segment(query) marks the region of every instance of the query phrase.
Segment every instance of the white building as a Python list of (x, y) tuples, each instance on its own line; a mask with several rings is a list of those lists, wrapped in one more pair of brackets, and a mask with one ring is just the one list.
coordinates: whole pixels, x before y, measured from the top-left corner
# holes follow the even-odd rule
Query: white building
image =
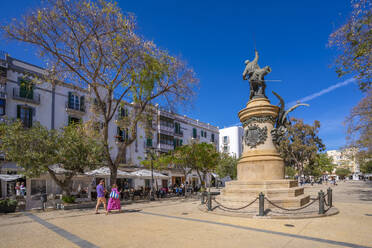
[(334, 164), (336, 164), (338, 168), (339, 167), (348, 168), (352, 173), (352, 179), (355, 180), (359, 180), (360, 170), (359, 164), (357, 162), (355, 156), (358, 151), (357, 148), (346, 148), (348, 149), (338, 150), (333, 150), (327, 151), (327, 155), (331, 157), (332, 157)]
[[(31, 127), (35, 121), (50, 129), (59, 129), (74, 121), (86, 121), (92, 118), (93, 114), (90, 110), (94, 105), (94, 98), (88, 89), (84, 89), (65, 83), (59, 83), (53, 87), (50, 83), (31, 84), (31, 78), (45, 73), (42, 68), (11, 57), (4, 53), (0, 53), (0, 117), (15, 118), (20, 118), (26, 127)], [(151, 147), (160, 152), (165, 152), (187, 143), (192, 139), (215, 144), (218, 148), (219, 134), (218, 127), (174, 113), (156, 107), (156, 117), (153, 123), (155, 133), (151, 139), (147, 139), (143, 128), (139, 127), (136, 140), (128, 150), (126, 158), (122, 159), (121, 168), (128, 171), (134, 171), (142, 168), (140, 161), (146, 157), (146, 150)], [(121, 116), (126, 114), (125, 110), (119, 109), (117, 115), (109, 124), (109, 144), (112, 149), (111, 157), (116, 157), (118, 142), (125, 137), (125, 133), (117, 127), (116, 122)], [(199, 184), (196, 173), (191, 173), (187, 179), (178, 171), (174, 170), (164, 171), (169, 177), (169, 181), (163, 180), (162, 185), (187, 181)], [(0, 173), (14, 173), (18, 170), (14, 163), (6, 162), (6, 166), (0, 167)], [(5, 196), (11, 185), (2, 181), (2, 188), (0, 196)], [(131, 105), (127, 103), (128, 111), (131, 109)], [(130, 183), (135, 186), (134, 180)]]
[(220, 129), (220, 136), (219, 144), (220, 144), (219, 148), (220, 152), (224, 152), (228, 153), (232, 156), (236, 156), (238, 158), (240, 157), (243, 151), (243, 128), (240, 126), (234, 126), (226, 128)]

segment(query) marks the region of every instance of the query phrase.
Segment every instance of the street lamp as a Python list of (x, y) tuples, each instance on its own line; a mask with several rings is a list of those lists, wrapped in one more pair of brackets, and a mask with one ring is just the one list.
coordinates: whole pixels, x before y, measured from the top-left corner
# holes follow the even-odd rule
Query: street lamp
[(150, 162), (151, 176), (150, 193), (150, 201), (154, 201), (155, 200), (154, 191), (154, 186), (153, 188), (154, 183), (153, 168), (154, 152), (152, 151), (156, 150), (152, 147), (148, 147), (147, 150), (147, 152), (150, 156)]

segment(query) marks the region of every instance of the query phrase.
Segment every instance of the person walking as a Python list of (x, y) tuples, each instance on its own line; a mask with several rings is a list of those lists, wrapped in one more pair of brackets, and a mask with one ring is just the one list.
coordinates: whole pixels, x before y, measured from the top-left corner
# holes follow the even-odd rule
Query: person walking
[(118, 210), (119, 212), (119, 214), (121, 209), (120, 200), (120, 194), (119, 192), (116, 184), (113, 184), (112, 186), (109, 200), (106, 212), (106, 216), (111, 210)]
[(25, 196), (26, 194), (26, 188), (24, 184), (24, 182), (22, 182), (20, 188), (20, 190), (21, 196)]
[(96, 212), (94, 213), (99, 214), (98, 210), (101, 204), (101, 202), (104, 206), (104, 209), (107, 210), (105, 194), (106, 191), (104, 187), (104, 181), (105, 180), (101, 179), (99, 184), (96, 188), (97, 195), (97, 199)]
[(20, 182), (16, 182), (15, 191), (16, 191), (16, 195), (17, 197), (20, 196), (21, 192), (20, 194), (21, 190), (20, 192)]

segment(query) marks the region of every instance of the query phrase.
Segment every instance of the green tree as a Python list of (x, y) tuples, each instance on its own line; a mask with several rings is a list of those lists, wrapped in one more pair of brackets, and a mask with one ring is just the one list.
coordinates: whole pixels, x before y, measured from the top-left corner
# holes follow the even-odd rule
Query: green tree
[(285, 176), (286, 174), (289, 178), (293, 179), (297, 173), (297, 171), (294, 167), (290, 166), (285, 166)]
[(360, 171), (365, 174), (367, 174), (372, 173), (372, 160), (371, 153), (365, 150), (361, 151), (359, 151), (356, 155), (356, 160), (360, 167)]
[[(101, 142), (87, 134), (87, 133), (82, 125), (74, 125), (65, 127), (62, 131), (53, 130), (49, 130), (37, 123), (30, 129), (25, 129), (20, 121), (8, 122), (0, 124), (0, 138), (2, 141), (0, 147), (8, 160), (16, 162), (18, 166), (23, 167), (25, 175), (32, 177), (37, 177), (47, 172), (68, 197), (72, 189), (72, 178), (76, 175), (83, 172), (88, 169), (93, 169), (102, 162), (104, 150)], [(59, 173), (53, 169), (52, 165), (59, 165)]]
[(327, 172), (331, 174), (336, 166), (333, 162), (333, 161), (332, 157), (328, 156), (327, 153), (318, 153), (315, 158), (315, 159), (305, 166), (304, 171), (305, 175), (311, 175), (315, 177), (319, 177), (325, 173)]
[(227, 153), (220, 153), (219, 163), (218, 164), (216, 169), (216, 173), (222, 178), (229, 176), (232, 180), (235, 180), (237, 177), (237, 168), (238, 160), (235, 156), (231, 156)]
[(329, 45), (334, 46), (340, 50), (340, 53), (335, 61), (336, 71), (340, 77), (346, 74), (352, 74), (358, 80), (359, 86), (362, 91), (365, 91), (369, 89), (371, 85), (371, 71), (372, 31), (371, 27), (372, 25), (372, 12), (370, 0), (352, 0), (352, 11), (351, 15), (344, 24), (329, 36)]
[(349, 169), (345, 168), (337, 168), (335, 173), (342, 179), (350, 175), (351, 173), (351, 171)]
[(325, 150), (325, 146), (322, 141), (318, 136), (320, 125), (320, 121), (314, 121), (313, 125), (304, 124), (302, 120), (293, 118), (291, 118), (292, 124), (287, 127), (287, 131), (279, 145), (278, 149), (281, 155), (284, 160), (286, 165), (294, 167), (302, 175), (304, 171), (304, 166), (306, 163), (311, 164), (315, 159), (318, 152)]
[[(38, 49), (40, 55), (47, 63), (46, 74), (48, 83), (51, 76), (84, 88), (89, 88), (93, 99), (97, 119), (103, 119), (102, 137), (105, 150), (106, 162), (111, 171), (111, 182), (115, 182), (120, 161), (126, 157), (127, 148), (137, 139), (137, 130), (139, 125), (147, 125), (147, 120), (152, 118), (154, 111), (153, 107), (154, 101), (173, 107), (177, 104), (189, 101), (194, 92), (194, 87), (197, 83), (194, 73), (183, 61), (170, 55), (165, 51), (158, 49), (151, 41), (147, 41), (137, 34), (134, 15), (125, 15), (115, 2), (102, 0), (91, 1), (83, 0), (66, 1), (62, 0), (46, 0), (42, 6), (1, 27), (6, 38), (28, 44)], [(118, 126), (126, 132), (124, 138), (117, 143), (117, 147), (109, 147), (109, 123), (114, 120), (120, 106), (125, 107), (129, 103), (133, 107), (127, 117), (117, 122)], [(118, 152), (114, 158), (110, 154), (110, 150)]]

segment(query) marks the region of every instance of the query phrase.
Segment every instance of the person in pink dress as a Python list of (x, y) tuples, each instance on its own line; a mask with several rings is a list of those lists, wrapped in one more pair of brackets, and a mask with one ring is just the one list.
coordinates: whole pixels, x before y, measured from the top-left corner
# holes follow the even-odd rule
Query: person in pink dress
[(108, 203), (106, 214), (107, 214), (112, 210), (118, 210), (120, 213), (121, 208), (120, 201), (120, 194), (117, 188), (117, 185), (115, 184), (113, 184), (112, 187), (109, 200)]

